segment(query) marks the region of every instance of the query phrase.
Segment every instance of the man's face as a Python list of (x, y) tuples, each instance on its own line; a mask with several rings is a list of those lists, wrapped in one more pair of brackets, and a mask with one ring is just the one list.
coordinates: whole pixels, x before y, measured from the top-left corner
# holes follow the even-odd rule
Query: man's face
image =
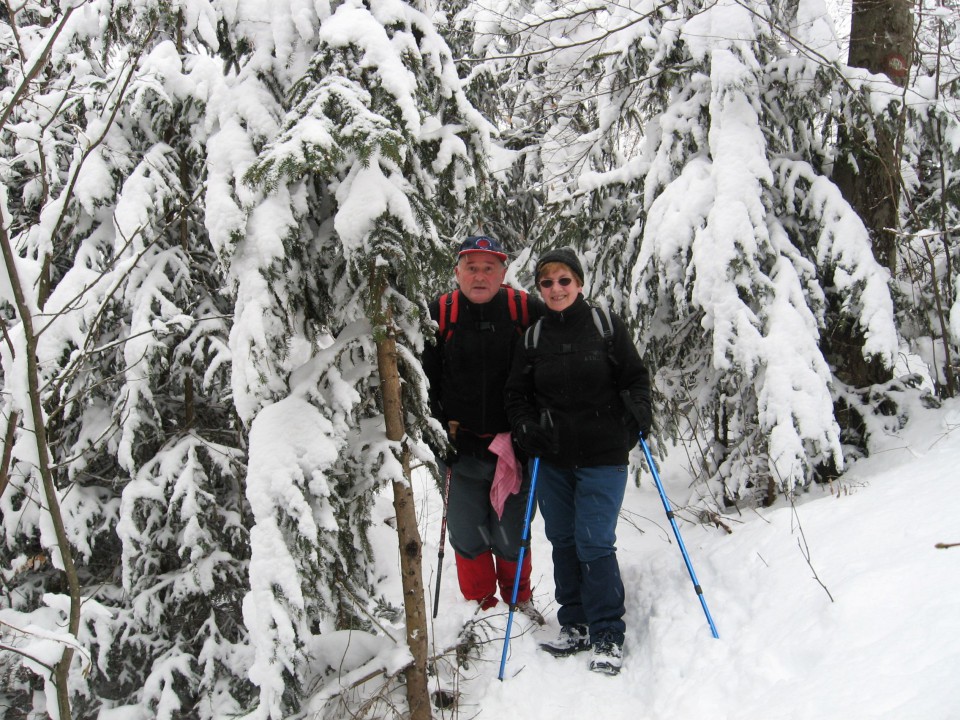
[(505, 264), (492, 254), (484, 252), (476, 252), (462, 255), (455, 268), (455, 275), (461, 291), (472, 303), (483, 304), (489, 302), (493, 299), (499, 290), (505, 278), (506, 268)]

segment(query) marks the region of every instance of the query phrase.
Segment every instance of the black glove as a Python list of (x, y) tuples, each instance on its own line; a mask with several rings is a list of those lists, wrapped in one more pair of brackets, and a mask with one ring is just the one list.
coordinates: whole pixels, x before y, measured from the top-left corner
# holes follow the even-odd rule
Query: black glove
[[(625, 408), (624, 419), (624, 424), (631, 436), (638, 434), (647, 440), (652, 427), (652, 411), (649, 402), (642, 399), (631, 397), (630, 392), (625, 390), (620, 393)], [(636, 444), (635, 436), (631, 443)]]
[(652, 412), (648, 404), (644, 404), (639, 406), (637, 414), (638, 416), (637, 420), (639, 425), (639, 433), (642, 438), (647, 439), (652, 428)]
[(527, 464), (530, 458), (527, 452), (520, 444), (517, 439), (516, 431), (511, 431), (511, 437), (512, 445), (515, 457), (520, 465), (526, 467)]
[(540, 425), (529, 421), (524, 421), (518, 425), (514, 432), (515, 439), (522, 449), (532, 457), (537, 457), (555, 452), (555, 446), (552, 435), (549, 431)]
[(458, 454), (456, 451), (449, 448), (444, 448), (432, 447), (435, 460), (439, 463), (446, 467), (449, 467), (456, 463), (458, 459)]
[(456, 463), (459, 458), (458, 448), (448, 436), (448, 443), (441, 443), (430, 440), (427, 441), (428, 446), (431, 450), (436, 460), (449, 467)]

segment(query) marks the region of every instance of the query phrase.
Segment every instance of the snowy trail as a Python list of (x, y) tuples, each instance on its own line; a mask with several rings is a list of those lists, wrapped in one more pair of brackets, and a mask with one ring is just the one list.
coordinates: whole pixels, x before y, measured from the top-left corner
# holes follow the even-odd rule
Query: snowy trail
[[(785, 504), (731, 518), (732, 534), (683, 522), (679, 527), (721, 638), (714, 640), (651, 479), (644, 475), (641, 488), (629, 487), (618, 532), (618, 550), (627, 596), (627, 633), (623, 673), (614, 679), (588, 672), (589, 653), (558, 660), (537, 650), (537, 644), (557, 633), (549, 548), (538, 516), (532, 527), (535, 599), (547, 618), (547, 627), (534, 629), (517, 614), (504, 682), (497, 679), (507, 617), (504, 605), (485, 614), (487, 636), (481, 660), (460, 672), (458, 710), (436, 711), (437, 717), (659, 719), (692, 717), (739, 720), (805, 719), (958, 720), (960, 712), (960, 549), (936, 550), (935, 543), (960, 541), (957, 495), (960, 461), (960, 431), (918, 427), (909, 447), (866, 460), (845, 478), (836, 496), (827, 488), (813, 488), (794, 509)], [(472, 608), (458, 597), (452, 551), (447, 549), (440, 612), (433, 629), (436, 644), (453, 644), (461, 625), (472, 616)], [(427, 572), (432, 595), (440, 512), (430, 509), (425, 529)], [(680, 507), (687, 481), (670, 468), (662, 476), (675, 507)]]

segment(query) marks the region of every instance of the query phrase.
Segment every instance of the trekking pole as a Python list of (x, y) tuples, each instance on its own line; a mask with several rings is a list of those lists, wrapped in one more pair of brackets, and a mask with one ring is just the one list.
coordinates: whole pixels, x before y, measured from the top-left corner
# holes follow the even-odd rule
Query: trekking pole
[(529, 535), (532, 510), (535, 499), (535, 491), (540, 461), (540, 457), (534, 457), (532, 470), (521, 542), (517, 563), (517, 569), (514, 581), (500, 667), (498, 677), (502, 682), (507, 658), (511, 631), (518, 593), (525, 551), (529, 544)]
[(666, 495), (658, 472), (645, 439), (641, 432), (639, 439), (645, 457), (654, 479), (662, 502), (681, 551), (688, 571), (712, 632), (713, 637), (719, 639), (719, 636), (705, 600), (702, 589), (698, 581), (680, 533), (672, 508)]
[(437, 619), (440, 591), (442, 570), (446, 538), (447, 510), (452, 470), (452, 466), (447, 466), (445, 476), (445, 486), (443, 500), (443, 511), (439, 544), (438, 555), (438, 565), (436, 581), (433, 611), (433, 618)]
[[(444, 463), (446, 467), (441, 532), (438, 550), (438, 567), (433, 610), (433, 618), (436, 619), (438, 611), (440, 589), (440, 585), (446, 538), (446, 530), (449, 496), (452, 473), (452, 463)], [(448, 432), (451, 443), (455, 443), (460, 422), (452, 419), (448, 422)]]

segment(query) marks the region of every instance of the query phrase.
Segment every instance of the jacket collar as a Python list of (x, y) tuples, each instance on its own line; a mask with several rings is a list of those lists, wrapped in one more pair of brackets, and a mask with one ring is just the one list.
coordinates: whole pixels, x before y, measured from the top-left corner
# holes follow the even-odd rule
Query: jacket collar
[(589, 306), (581, 292), (572, 304), (568, 307), (561, 311), (546, 310), (546, 316), (554, 321), (563, 323), (571, 321), (590, 311)]

